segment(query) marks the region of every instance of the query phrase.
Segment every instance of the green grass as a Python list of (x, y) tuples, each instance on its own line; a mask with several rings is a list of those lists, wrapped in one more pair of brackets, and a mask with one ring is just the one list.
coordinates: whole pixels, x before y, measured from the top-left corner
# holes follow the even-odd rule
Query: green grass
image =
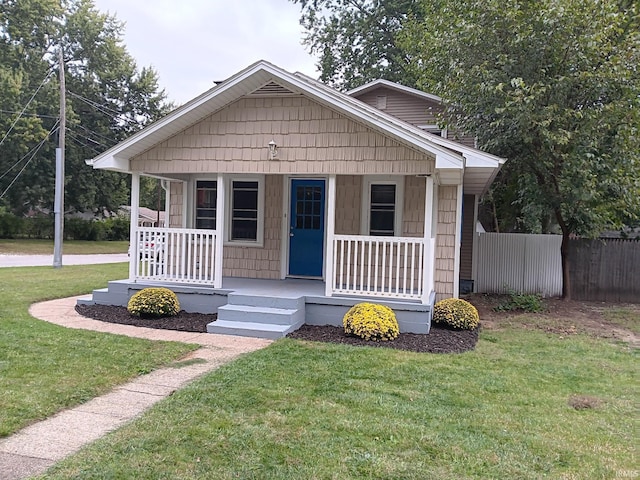
[[(129, 241), (63, 241), (63, 254), (108, 254), (127, 253)], [(54, 244), (53, 240), (21, 239), (0, 239), (0, 254), (53, 254)]]
[(50, 416), (63, 408), (78, 404), (110, 390), (113, 386), (123, 383), (140, 374), (177, 360), (195, 347), (178, 343), (149, 341), (88, 331), (68, 329), (34, 319), (28, 313), (29, 305), (39, 301), (81, 294), (106, 285), (107, 281), (127, 277), (127, 264), (109, 264), (105, 265), (70, 266), (59, 269), (45, 267), (0, 269), (0, 383), (0, 437), (8, 435), (33, 422)]
[(632, 307), (618, 307), (605, 310), (603, 314), (606, 320), (614, 324), (631, 331), (637, 335), (640, 335), (640, 307), (636, 306)]
[[(285, 339), (222, 367), (161, 402), (140, 419), (110, 435), (53, 468), (45, 479), (98, 478), (155, 479), (162, 478), (199, 479), (456, 479), (633, 478), (637, 473), (638, 385), (636, 352), (626, 345), (575, 334), (569, 338), (515, 328), (483, 332), (476, 351), (458, 355), (418, 354), (379, 348), (367, 348), (305, 342)], [(576, 410), (568, 402), (577, 395), (588, 396), (595, 408)]]

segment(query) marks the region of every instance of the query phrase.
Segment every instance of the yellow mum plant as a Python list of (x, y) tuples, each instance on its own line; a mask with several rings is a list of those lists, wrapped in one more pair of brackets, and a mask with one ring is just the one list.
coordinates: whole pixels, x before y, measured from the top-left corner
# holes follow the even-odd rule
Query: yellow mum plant
[(454, 298), (448, 298), (436, 303), (434, 307), (433, 316), (433, 322), (447, 325), (455, 329), (472, 330), (478, 327), (479, 323), (479, 315), (477, 309), (471, 304), (465, 300)]
[(361, 303), (355, 305), (347, 312), (343, 318), (344, 333), (358, 336), (366, 340), (381, 341), (395, 340), (399, 334), (399, 328), (394, 311), (387, 306), (369, 303)]
[(158, 288), (153, 287), (140, 290), (130, 298), (127, 308), (130, 313), (137, 316), (148, 317), (152, 317), (175, 316), (180, 310), (180, 306), (179, 301), (175, 293), (166, 288)]

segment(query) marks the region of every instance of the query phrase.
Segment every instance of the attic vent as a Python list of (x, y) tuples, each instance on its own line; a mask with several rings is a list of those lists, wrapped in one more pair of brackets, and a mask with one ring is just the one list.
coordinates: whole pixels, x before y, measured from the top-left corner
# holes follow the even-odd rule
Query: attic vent
[(383, 110), (387, 108), (387, 97), (385, 96), (377, 96), (376, 99), (376, 106), (378, 109)]
[(263, 96), (286, 95), (290, 95), (294, 94), (294, 92), (274, 82), (269, 82), (251, 93), (252, 96)]

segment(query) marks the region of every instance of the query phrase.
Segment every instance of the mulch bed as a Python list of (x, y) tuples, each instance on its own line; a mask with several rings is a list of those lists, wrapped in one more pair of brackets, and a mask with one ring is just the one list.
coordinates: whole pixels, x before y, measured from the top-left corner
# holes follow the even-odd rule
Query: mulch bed
[[(460, 353), (474, 349), (478, 339), (478, 329), (468, 331), (452, 330), (433, 325), (429, 334), (417, 334), (401, 333), (395, 341), (380, 342), (366, 341), (358, 337), (345, 335), (341, 327), (304, 325), (287, 337), (303, 340), (383, 348), (389, 348), (417, 352), (442, 353)], [(151, 328), (196, 332), (206, 332), (206, 325), (216, 319), (216, 314), (188, 313), (184, 311), (173, 317), (149, 318), (141, 318), (130, 314), (125, 307), (98, 305), (76, 305), (76, 311), (83, 316), (102, 321)]]

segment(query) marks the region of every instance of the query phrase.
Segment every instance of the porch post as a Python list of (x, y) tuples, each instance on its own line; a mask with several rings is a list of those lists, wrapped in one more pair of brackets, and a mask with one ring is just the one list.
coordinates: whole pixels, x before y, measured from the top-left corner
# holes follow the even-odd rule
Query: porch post
[(214, 271), (214, 288), (221, 288), (222, 286), (224, 230), (225, 222), (226, 222), (225, 215), (226, 208), (225, 203), (226, 196), (225, 193), (225, 179), (223, 174), (218, 174), (216, 186), (217, 193), (216, 204), (216, 239), (214, 256), (215, 260)]
[(136, 268), (138, 263), (139, 255), (138, 251), (139, 245), (137, 234), (139, 214), (140, 179), (140, 175), (137, 171), (132, 173), (131, 194), (130, 227), (130, 249), (129, 280), (134, 280), (136, 275)]
[(325, 251), (325, 296), (332, 296), (335, 275), (333, 266), (334, 262), (334, 246), (335, 224), (336, 194), (336, 175), (334, 174), (328, 176), (327, 201), (327, 222), (326, 229), (327, 235)]
[(434, 183), (433, 176), (430, 175), (426, 177), (425, 202), (424, 229), (424, 235), (423, 239), (424, 243), (423, 274), (422, 304), (428, 304), (431, 292), (434, 287), (433, 277), (435, 257), (432, 245), (432, 227), (434, 211), (433, 205), (434, 195)]
[(461, 246), (462, 217), (463, 201), (463, 187), (462, 183), (457, 186), (457, 199), (455, 231), (455, 243), (454, 266), (454, 272), (453, 295), (454, 299), (459, 297), (460, 272)]

